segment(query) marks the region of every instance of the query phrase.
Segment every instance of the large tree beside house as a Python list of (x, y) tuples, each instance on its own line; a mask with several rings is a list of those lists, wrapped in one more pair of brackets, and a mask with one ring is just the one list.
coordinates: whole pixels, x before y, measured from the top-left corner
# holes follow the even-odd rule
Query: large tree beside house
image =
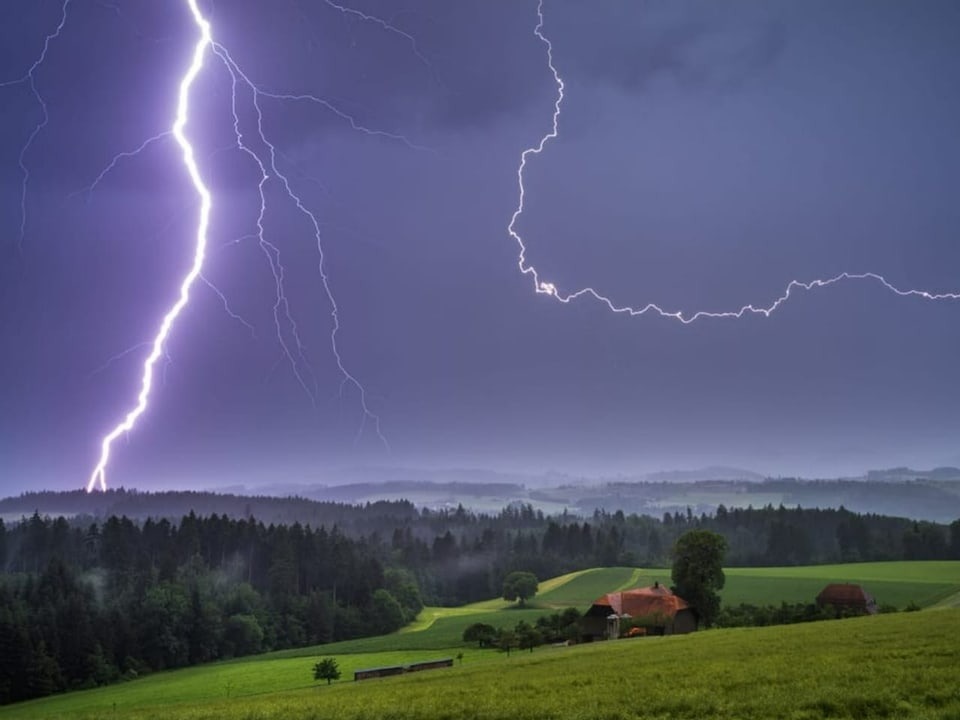
[(673, 591), (696, 609), (704, 625), (711, 626), (718, 613), (720, 608), (719, 592), (725, 585), (725, 576), (722, 568), (728, 546), (725, 538), (720, 534), (706, 530), (691, 530), (680, 536), (673, 547), (673, 564), (672, 569)]

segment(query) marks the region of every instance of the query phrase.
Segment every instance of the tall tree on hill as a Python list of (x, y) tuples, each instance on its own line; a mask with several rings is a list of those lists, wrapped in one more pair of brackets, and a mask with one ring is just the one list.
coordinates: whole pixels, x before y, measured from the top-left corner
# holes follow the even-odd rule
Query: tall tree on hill
[(726, 539), (720, 534), (706, 530), (691, 530), (680, 536), (674, 545), (673, 552), (672, 580), (674, 584), (673, 591), (696, 608), (700, 615), (702, 622), (708, 627), (712, 624), (720, 609), (720, 600), (718, 592), (725, 585), (725, 576), (722, 568), (725, 555), (728, 547)]
[(504, 581), (503, 588), (503, 598), (510, 601), (518, 599), (520, 607), (524, 606), (526, 599), (534, 596), (538, 589), (538, 579), (533, 573), (521, 571), (515, 571), (507, 575)]

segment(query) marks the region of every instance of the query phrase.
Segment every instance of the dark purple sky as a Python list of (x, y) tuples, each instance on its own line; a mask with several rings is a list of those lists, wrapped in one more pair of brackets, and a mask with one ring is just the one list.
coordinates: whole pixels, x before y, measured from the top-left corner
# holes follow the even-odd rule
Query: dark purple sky
[[(614, 316), (590, 301), (565, 306), (535, 292), (519, 270), (507, 225), (518, 200), (516, 174), (520, 153), (548, 131), (556, 90), (535, 28), (535, 1), (352, 0), (350, 7), (388, 19), (403, 35), (316, 1), (206, 3), (216, 38), (264, 91), (322, 96), (369, 127), (405, 136), (425, 150), (362, 134), (317, 104), (262, 99), (264, 129), (280, 153), (277, 164), (321, 223), (327, 268), (340, 309), (340, 347), (346, 367), (364, 384), (393, 451), (387, 452), (363, 421), (357, 392), (342, 385), (329, 344), (330, 308), (321, 287), (313, 231), (274, 182), (267, 186), (266, 236), (280, 249), (291, 308), (309, 360), (312, 403), (281, 354), (273, 324), (274, 286), (265, 254), (247, 235), (256, 230), (258, 170), (234, 145), (228, 72), (212, 55), (193, 90), (189, 128), (215, 201), (206, 274), (257, 333), (228, 317), (215, 293), (198, 284), (167, 345), (170, 361), (135, 432), (116, 444), (107, 482), (147, 488), (332, 480), (338, 467), (376, 464), (598, 473), (733, 463), (773, 474), (836, 474), (898, 464), (960, 464), (959, 303), (899, 298), (873, 283), (852, 282), (795, 297), (772, 317), (680, 323), (659, 318)], [(558, 138), (527, 166), (527, 209), (517, 225), (542, 276), (568, 291), (590, 284), (624, 304), (719, 310), (772, 302), (790, 281), (872, 270), (901, 288), (960, 290), (960, 4), (950, 0), (813, 2), (544, 2), (545, 29), (567, 89)], [(192, 257), (197, 201), (170, 137), (119, 163), (92, 194), (80, 193), (116, 155), (171, 127), (178, 85), (197, 37), (185, 3), (72, 0), (65, 27), (34, 76), (50, 117), (27, 151), (26, 233), (20, 243), (21, 150), (43, 114), (27, 82), (0, 88), (0, 492), (82, 486), (96, 461), (100, 438), (133, 403), (147, 347), (140, 347), (100, 370), (113, 355), (151, 339)], [(12, 0), (0, 4), (0, 83), (23, 78), (61, 14), (60, 2)], [(253, 120), (248, 93), (238, 98), (242, 122)]]

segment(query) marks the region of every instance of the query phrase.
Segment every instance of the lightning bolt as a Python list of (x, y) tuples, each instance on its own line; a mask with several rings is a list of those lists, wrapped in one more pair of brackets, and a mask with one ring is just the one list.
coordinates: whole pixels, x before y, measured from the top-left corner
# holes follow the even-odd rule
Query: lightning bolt
[[(257, 240), (273, 275), (275, 288), (273, 312), (278, 342), (299, 384), (315, 404), (316, 398), (315, 384), (297, 323), (292, 314), (284, 286), (284, 269), (279, 248), (267, 238), (265, 224), (267, 205), (265, 189), (268, 182), (277, 181), (297, 210), (311, 223), (318, 256), (318, 268), (323, 290), (331, 309), (330, 346), (341, 377), (341, 395), (345, 386), (352, 386), (358, 393), (363, 414), (357, 437), (361, 436), (367, 424), (371, 423), (377, 436), (387, 450), (390, 446), (382, 432), (380, 418), (369, 406), (366, 389), (346, 365), (339, 347), (339, 309), (326, 270), (320, 223), (278, 166), (277, 157), (280, 153), (265, 132), (261, 100), (306, 101), (320, 106), (345, 121), (357, 132), (401, 142), (413, 149), (428, 150), (400, 134), (369, 128), (325, 99), (309, 94), (284, 94), (266, 91), (252, 81), (223, 45), (214, 41), (210, 22), (203, 16), (195, 0), (185, 0), (200, 34), (190, 65), (181, 81), (175, 120), (171, 129), (148, 138), (135, 149), (118, 153), (87, 187), (73, 194), (90, 195), (105, 177), (120, 161), (137, 156), (151, 145), (172, 135), (182, 150), (184, 165), (200, 200), (200, 209), (193, 264), (181, 283), (178, 299), (163, 318), (156, 336), (149, 344), (151, 350), (144, 363), (140, 389), (135, 405), (113, 429), (102, 438), (100, 456), (87, 485), (87, 491), (106, 488), (106, 471), (114, 441), (121, 435), (130, 431), (147, 408), (153, 384), (156, 364), (165, 353), (165, 344), (176, 320), (188, 303), (192, 287), (198, 281), (205, 284), (216, 294), (228, 315), (247, 327), (255, 338), (255, 328), (231, 309), (225, 296), (203, 273), (212, 203), (211, 193), (205, 184), (196, 163), (194, 149), (185, 133), (188, 117), (190, 89), (203, 67), (205, 54), (210, 51), (224, 64), (232, 79), (231, 109), (234, 121), (235, 147), (252, 159), (260, 174), (258, 189), (260, 204), (256, 225), (257, 231), (229, 243), (234, 244), (248, 238)], [(249, 142), (242, 127), (237, 105), (238, 90), (241, 86), (251, 94), (256, 118), (254, 144)], [(383, 22), (385, 28), (408, 37), (419, 57), (413, 38)], [(107, 362), (112, 362), (136, 348), (131, 348)], [(255, 142), (266, 150), (257, 152)], [(351, 10), (337, 7), (344, 13)]]
[(96, 177), (91, 184), (84, 188), (71, 193), (68, 197), (74, 197), (82, 195), (89, 199), (92, 194), (104, 179), (117, 165), (121, 160), (138, 156), (154, 143), (164, 139), (170, 136), (173, 132), (168, 130), (159, 133), (145, 140), (135, 149), (118, 153), (112, 159)]
[(71, 0), (64, 0), (61, 10), (61, 14), (59, 22), (55, 29), (45, 37), (42, 49), (39, 55), (24, 75), (18, 79), (0, 82), (0, 88), (9, 87), (25, 83), (29, 85), (30, 90), (41, 109), (41, 119), (33, 129), (29, 135), (19, 154), (18, 161), (22, 176), (20, 210), (21, 208), (21, 219), (19, 231), (18, 250), (22, 253), (26, 231), (27, 219), (26, 202), (30, 173), (25, 161), (26, 156), (36, 138), (49, 121), (48, 109), (45, 101), (36, 86), (35, 73), (45, 61), (51, 42), (59, 37), (66, 23), (68, 6)]
[(184, 131), (188, 121), (189, 98), (191, 86), (203, 67), (204, 56), (212, 43), (211, 27), (200, 11), (195, 0), (186, 0), (200, 34), (190, 65), (182, 79), (179, 88), (176, 117), (172, 127), (172, 133), (182, 151), (183, 161), (200, 202), (194, 258), (190, 269), (181, 282), (179, 295), (176, 301), (164, 317), (152, 344), (150, 353), (144, 363), (140, 391), (135, 405), (117, 425), (102, 439), (100, 457), (90, 477), (87, 487), (88, 493), (99, 485), (101, 490), (106, 490), (106, 468), (110, 458), (112, 444), (121, 435), (132, 430), (140, 416), (146, 411), (153, 383), (155, 365), (163, 354), (164, 345), (178, 316), (188, 303), (191, 287), (200, 276), (204, 261), (207, 243), (207, 233), (212, 205), (211, 193), (205, 184), (195, 161), (194, 150)]
[(420, 50), (417, 41), (413, 36), (379, 17), (365, 13), (359, 10), (339, 4), (333, 0), (324, 0), (325, 4), (335, 9), (345, 15), (352, 15), (359, 18), (364, 21), (376, 24), (388, 32), (395, 34), (405, 39), (410, 45), (412, 51), (419, 61), (423, 63), (431, 73), (435, 76), (434, 69), (428, 60)]
[[(279, 313), (282, 307), (298, 349), (299, 356), (304, 359), (304, 350), (283, 289), (283, 267), (280, 261), (279, 249), (265, 238), (263, 222), (266, 206), (264, 187), (271, 176), (277, 179), (289, 199), (311, 225), (318, 257), (318, 271), (323, 289), (331, 310), (330, 346), (338, 369), (342, 377), (341, 390), (346, 385), (352, 386), (358, 393), (363, 417), (357, 437), (361, 435), (367, 422), (372, 423), (378, 439), (388, 451), (389, 444), (381, 429), (381, 419), (370, 408), (365, 387), (346, 366), (339, 348), (338, 337), (340, 330), (339, 310), (325, 266), (325, 257), (320, 224), (315, 214), (307, 208), (299, 194), (293, 188), (286, 174), (280, 170), (277, 162), (278, 150), (266, 135), (263, 125), (263, 114), (260, 98), (280, 100), (307, 101), (317, 104), (347, 122), (352, 129), (367, 135), (398, 141), (415, 150), (429, 150), (402, 135), (370, 128), (361, 124), (352, 116), (322, 98), (307, 94), (283, 94), (266, 91), (253, 82), (221, 44), (214, 43), (214, 52), (221, 58), (231, 75), (234, 88), (233, 118), (238, 147), (254, 160), (261, 174), (261, 179), (258, 186), (261, 203), (257, 224), (257, 239), (267, 257), (275, 278), (276, 298), (274, 313), (278, 329), (278, 338), (302, 386), (309, 393), (308, 385), (297, 368), (297, 363), (279, 331), (280, 326)], [(244, 141), (235, 104), (237, 83), (241, 81), (252, 93), (258, 139), (267, 149), (267, 158), (262, 158)]]
[(920, 289), (901, 289), (879, 274), (871, 272), (842, 272), (831, 277), (807, 281), (791, 280), (780, 296), (768, 305), (746, 304), (735, 310), (721, 311), (702, 310), (691, 313), (666, 309), (653, 302), (638, 306), (622, 305), (589, 285), (565, 294), (554, 283), (541, 279), (536, 267), (527, 260), (527, 246), (515, 227), (524, 210), (525, 193), (524, 172), (530, 157), (541, 154), (549, 141), (559, 136), (559, 119), (564, 98), (565, 85), (554, 63), (552, 42), (542, 32), (544, 23), (543, 0), (538, 0), (537, 11), (538, 21), (533, 32), (546, 48), (547, 64), (553, 76), (557, 91), (550, 130), (540, 138), (539, 143), (522, 151), (517, 174), (519, 193), (518, 204), (511, 217), (507, 230), (519, 247), (518, 264), (521, 273), (532, 278), (535, 293), (549, 296), (565, 305), (587, 296), (604, 305), (612, 313), (639, 316), (649, 313), (688, 324), (700, 319), (742, 318), (748, 315), (770, 316), (797, 291), (811, 291), (845, 281), (861, 280), (874, 282), (900, 297), (915, 297), (930, 301), (960, 300), (960, 292), (931, 292)]

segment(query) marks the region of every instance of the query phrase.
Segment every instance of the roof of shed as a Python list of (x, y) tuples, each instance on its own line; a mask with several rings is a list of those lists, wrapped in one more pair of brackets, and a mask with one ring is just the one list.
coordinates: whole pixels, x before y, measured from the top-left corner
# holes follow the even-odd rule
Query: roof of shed
[(865, 605), (873, 601), (873, 597), (863, 589), (860, 585), (848, 583), (833, 583), (826, 586), (818, 595), (816, 599), (819, 603)]

